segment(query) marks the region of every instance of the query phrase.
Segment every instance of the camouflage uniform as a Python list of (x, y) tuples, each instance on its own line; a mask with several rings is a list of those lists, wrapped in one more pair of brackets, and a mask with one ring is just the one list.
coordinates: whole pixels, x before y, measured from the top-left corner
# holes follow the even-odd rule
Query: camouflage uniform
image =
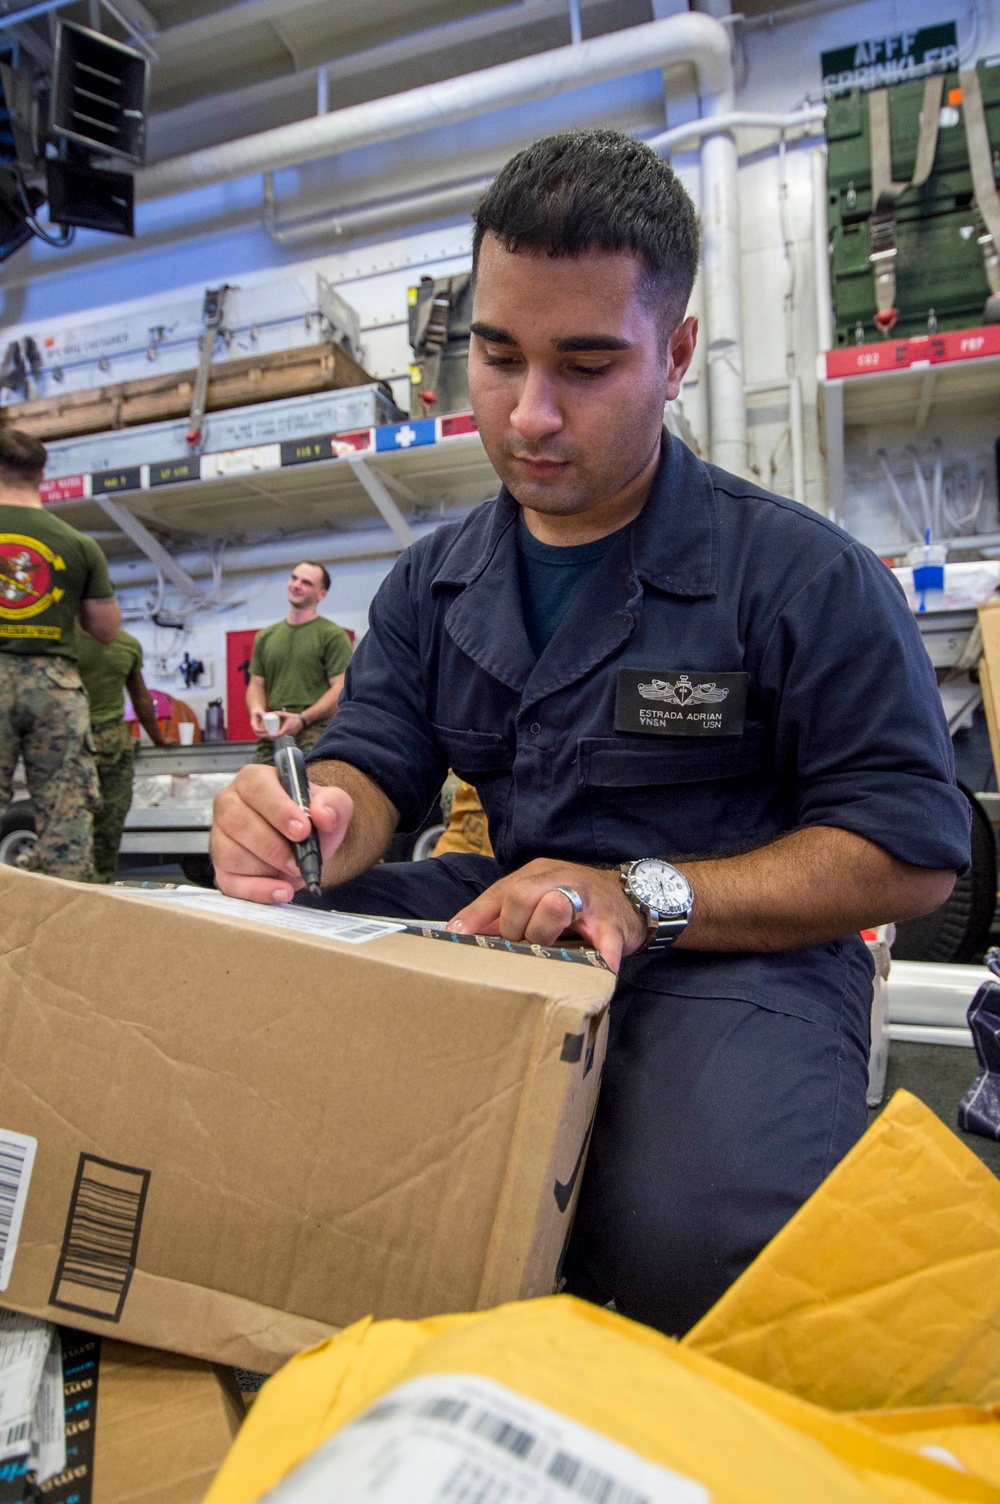
[(0, 653), (0, 810), (6, 809), (12, 798), (14, 770), (19, 756), (23, 754), (26, 780), (33, 803), (39, 841), (30, 866), (41, 873), (84, 881), (93, 880), (92, 814), (101, 804), (89, 719), (89, 705), (76, 665), (66, 657)]
[[(310, 724), (301, 734), (295, 737), (296, 743), (305, 755), (317, 744), (328, 724), (328, 720)], [(265, 737), (260, 737), (252, 761), (261, 764), (274, 764), (274, 745), (272, 740)]]
[(94, 865), (99, 883), (111, 883), (115, 877), (122, 831), (132, 800), (135, 740), (126, 724), (121, 721), (96, 724), (91, 727), (100, 786), (101, 808), (95, 815), (93, 831)]

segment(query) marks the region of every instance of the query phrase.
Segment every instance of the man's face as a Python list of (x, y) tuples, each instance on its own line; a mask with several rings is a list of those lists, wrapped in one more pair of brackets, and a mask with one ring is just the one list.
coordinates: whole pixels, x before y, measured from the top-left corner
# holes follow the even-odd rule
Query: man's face
[(484, 237), (478, 261), (469, 360), (470, 389), (479, 431), (492, 465), (513, 496), (526, 508), (553, 516), (584, 513), (615, 498), (644, 470), (658, 450), (665, 401), (676, 396), (693, 352), (697, 326), (692, 318), (679, 325), (664, 352), (655, 311), (641, 296), (643, 266), (631, 254), (591, 251), (576, 257), (554, 258), (545, 253), (506, 251), (492, 233)]
[(309, 564), (301, 564), (293, 570), (288, 583), (287, 592), (290, 604), (297, 608), (316, 606), (326, 595), (319, 569)]

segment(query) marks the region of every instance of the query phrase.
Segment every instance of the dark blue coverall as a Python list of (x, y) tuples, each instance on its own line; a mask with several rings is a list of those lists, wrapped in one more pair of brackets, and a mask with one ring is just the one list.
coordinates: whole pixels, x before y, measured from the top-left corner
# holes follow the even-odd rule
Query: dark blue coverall
[[(872, 553), (821, 516), (707, 465), (666, 435), (664, 456), (643, 513), (606, 554), (537, 661), (525, 635), (519, 590), (514, 500), (505, 491), (460, 523), (443, 525), (407, 550), (377, 594), (337, 712), (312, 757), (342, 759), (367, 774), (399, 809), (403, 829), (417, 827), (450, 768), (475, 786), (486, 810), (496, 859), (456, 854), (420, 863), (383, 865), (323, 896), (336, 909), (446, 920), (497, 878), (539, 855), (601, 866), (648, 855), (702, 859), (756, 848), (798, 828), (827, 824), (859, 834), (906, 862), (934, 869), (962, 869), (969, 861), (968, 808), (954, 781), (952, 751), (930, 664), (897, 581)], [(627, 958), (612, 1005), (608, 1061), (566, 1269), (569, 1288), (673, 1334), (683, 1332), (707, 1309), (820, 1182), (864, 1129), (872, 966), (860, 938), (775, 954), (674, 953)], [(682, 672), (692, 685), (726, 686), (726, 714), (683, 723), (647, 713), (671, 704), (643, 698), (636, 685), (674, 688)]]

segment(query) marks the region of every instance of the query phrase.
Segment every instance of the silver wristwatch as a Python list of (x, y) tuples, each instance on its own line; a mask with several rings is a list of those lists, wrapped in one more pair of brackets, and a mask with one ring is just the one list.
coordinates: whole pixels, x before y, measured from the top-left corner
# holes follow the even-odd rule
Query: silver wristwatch
[(687, 927), (694, 901), (693, 889), (684, 875), (663, 859), (652, 857), (623, 863), (619, 869), (619, 877), (626, 896), (647, 924), (647, 935), (641, 949), (655, 953), (669, 949)]

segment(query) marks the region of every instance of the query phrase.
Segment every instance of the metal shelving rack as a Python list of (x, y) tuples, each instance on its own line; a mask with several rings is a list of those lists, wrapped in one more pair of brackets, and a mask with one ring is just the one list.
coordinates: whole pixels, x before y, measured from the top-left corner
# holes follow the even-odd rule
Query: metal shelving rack
[[(826, 464), (827, 497), (830, 514), (843, 515), (845, 496), (845, 455), (850, 432), (877, 424), (907, 424), (915, 438), (925, 432), (932, 414), (944, 407), (982, 413), (983, 422), (996, 434), (1000, 409), (1000, 326), (993, 326), (838, 350), (820, 356), (819, 403)], [(979, 540), (969, 537), (962, 542), (973, 547)]]
[(169, 580), (194, 599), (202, 592), (171, 552), (171, 546), (210, 546), (219, 538), (251, 539), (280, 533), (342, 531), (377, 512), (395, 535), (401, 550), (415, 537), (406, 514), (434, 516), (451, 509), (465, 509), (496, 493), (499, 483), (488, 461), (470, 412), (338, 434), (324, 434), (160, 463), (151, 455), (149, 463), (91, 474), (53, 477), (42, 486), (44, 504), (80, 530), (98, 535), (109, 559), (128, 559), (144, 553)]

